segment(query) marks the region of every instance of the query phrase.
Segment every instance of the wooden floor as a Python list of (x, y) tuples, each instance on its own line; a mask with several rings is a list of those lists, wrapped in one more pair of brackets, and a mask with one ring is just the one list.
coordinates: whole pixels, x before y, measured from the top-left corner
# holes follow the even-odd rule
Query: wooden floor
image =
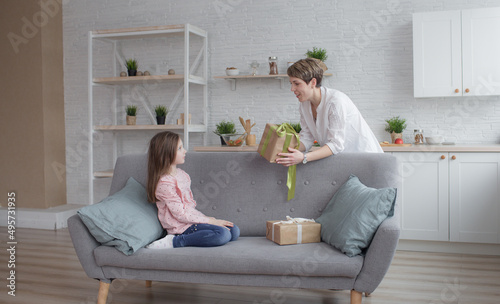
[[(450, 303), (500, 303), (500, 257), (464, 255), (438, 254), (398, 251), (389, 272), (377, 290), (369, 298), (363, 298), (364, 304), (419, 303), (433, 304)], [(7, 289), (10, 259), (7, 242), (7, 232), (5, 227), (0, 227), (0, 235), (2, 242), (0, 254), (0, 303), (46, 304), (80, 304), (95, 303), (99, 283), (86, 276), (77, 258), (68, 233), (66, 229), (55, 231), (24, 229), (17, 229), (16, 234), (15, 270), (16, 274), (15, 297), (10, 296)], [(208, 303), (215, 304), (318, 303), (326, 304), (349, 303), (349, 291), (341, 291), (239, 287), (208, 285), (153, 282), (152, 288), (146, 288), (144, 281), (115, 280), (111, 287), (108, 299), (110, 303)]]

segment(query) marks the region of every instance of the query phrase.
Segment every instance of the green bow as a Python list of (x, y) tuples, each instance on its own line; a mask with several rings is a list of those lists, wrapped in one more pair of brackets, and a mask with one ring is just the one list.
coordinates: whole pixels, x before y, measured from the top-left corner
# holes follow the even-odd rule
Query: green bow
[[(271, 126), (270, 130), (267, 134), (261, 153), (263, 155), (266, 149), (271, 137), (272, 133), (275, 131), (279, 138), (285, 136), (285, 142), (283, 146), (282, 152), (287, 153), (292, 139), (294, 136), (297, 140), (297, 146), (293, 148), (298, 149), (300, 146), (300, 140), (299, 135), (292, 126), (288, 123), (284, 123), (280, 125), (275, 125)], [(287, 179), (288, 195), (287, 200), (294, 198), (296, 181), (296, 165), (288, 167)]]

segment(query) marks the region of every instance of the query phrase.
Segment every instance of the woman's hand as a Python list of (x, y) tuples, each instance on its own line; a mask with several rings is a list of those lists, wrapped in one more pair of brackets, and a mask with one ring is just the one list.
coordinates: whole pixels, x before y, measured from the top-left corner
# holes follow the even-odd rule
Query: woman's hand
[(232, 222), (224, 220), (218, 219), (212, 217), (210, 218), (208, 223), (212, 225), (215, 225), (224, 227), (228, 229), (230, 229), (226, 227), (232, 227), (235, 225)]
[(276, 163), (286, 166), (286, 167), (291, 166), (298, 164), (302, 162), (304, 158), (304, 154), (298, 150), (290, 147), (289, 146), (288, 151), (291, 153), (277, 153), (279, 154), (277, 155), (282, 157), (276, 159)]

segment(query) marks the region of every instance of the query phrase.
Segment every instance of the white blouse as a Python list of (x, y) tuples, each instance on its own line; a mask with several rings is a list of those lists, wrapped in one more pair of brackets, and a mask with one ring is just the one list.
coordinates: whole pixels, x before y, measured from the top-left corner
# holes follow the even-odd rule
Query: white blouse
[(299, 110), (301, 117), (301, 125), (300, 140), (305, 146), (307, 152), (311, 147), (316, 139), (321, 146), (326, 144), (331, 150), (333, 154), (344, 152), (373, 152), (384, 153), (377, 139), (355, 105), (347, 95), (337, 90), (321, 87), (321, 101), (317, 109), (317, 117), (316, 122), (313, 117), (310, 101), (305, 101), (300, 103)]

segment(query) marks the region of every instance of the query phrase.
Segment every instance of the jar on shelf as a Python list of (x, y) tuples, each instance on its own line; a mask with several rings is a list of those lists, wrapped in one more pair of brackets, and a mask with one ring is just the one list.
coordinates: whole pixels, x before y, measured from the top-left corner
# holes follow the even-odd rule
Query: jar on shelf
[(270, 70), (269, 74), (272, 75), (276, 75), (278, 74), (277, 57), (275, 56), (271, 56), (273, 57), (269, 57), (269, 62)]
[(423, 144), (424, 142), (423, 130), (421, 129), (414, 129), (414, 143), (417, 144)]

